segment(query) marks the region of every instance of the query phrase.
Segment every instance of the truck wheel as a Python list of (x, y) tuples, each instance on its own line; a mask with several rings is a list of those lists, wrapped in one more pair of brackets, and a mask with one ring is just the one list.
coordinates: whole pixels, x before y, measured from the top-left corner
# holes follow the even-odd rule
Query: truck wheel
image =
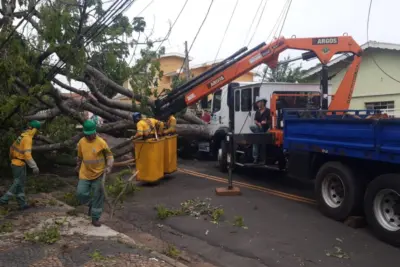
[(227, 156), (227, 152), (226, 143), (225, 141), (221, 141), (220, 147), (218, 150), (218, 166), (221, 172), (226, 172), (228, 171)]
[(366, 192), (364, 202), (364, 209), (367, 221), (370, 226), (377, 237), (390, 244), (396, 246), (400, 246), (400, 174), (385, 174), (374, 179), (369, 185)]
[(339, 162), (326, 162), (319, 170), (316, 176), (315, 189), (316, 196), (320, 211), (326, 216), (339, 221), (345, 220), (349, 216), (354, 214), (357, 212), (362, 210), (363, 186), (361, 182), (357, 178), (349, 167)]

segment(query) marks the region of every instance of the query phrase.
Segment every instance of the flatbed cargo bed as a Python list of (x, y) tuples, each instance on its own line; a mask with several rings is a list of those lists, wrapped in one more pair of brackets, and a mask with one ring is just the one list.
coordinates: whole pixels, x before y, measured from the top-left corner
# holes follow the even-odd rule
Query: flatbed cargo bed
[(284, 112), (284, 149), (290, 152), (295, 151), (315, 152), (348, 157), (395, 163), (400, 163), (400, 119), (388, 118), (390, 119), (371, 119), (367, 117), (373, 115), (375, 111), (363, 110), (351, 110), (331, 112), (323, 111), (298, 111), (289, 110)]

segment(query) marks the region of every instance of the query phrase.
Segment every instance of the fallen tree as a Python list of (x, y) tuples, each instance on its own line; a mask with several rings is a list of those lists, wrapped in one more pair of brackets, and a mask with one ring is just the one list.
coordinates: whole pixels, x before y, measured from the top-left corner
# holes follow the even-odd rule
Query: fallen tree
[[(1, 125), (0, 134), (0, 159), (7, 161), (8, 147), (28, 121), (35, 119), (43, 122), (43, 132), (33, 149), (40, 153), (74, 149), (76, 142), (83, 136), (76, 127), (86, 119), (85, 112), (91, 112), (107, 121), (98, 128), (98, 132), (114, 136), (124, 136), (127, 130), (136, 130), (131, 117), (131, 112), (138, 111), (151, 117), (159, 79), (163, 76), (158, 59), (164, 52), (162, 45), (166, 38), (154, 39), (146, 30), (146, 22), (140, 17), (129, 19), (120, 13), (124, 1), (116, 0), (110, 5), (104, 1), (52, 0), (43, 1), (31, 0), (26, 1), (6, 0), (1, 2), (0, 12), (3, 16), (0, 20), (0, 73), (1, 77), (0, 116)], [(207, 137), (208, 133), (203, 121), (189, 111), (179, 113), (177, 132), (183, 136), (192, 136)], [(124, 151), (129, 151), (129, 143), (113, 149), (119, 155), (123, 155)], [(20, 19), (27, 24), (22, 28), (13, 24)], [(122, 101), (115, 98), (116, 95), (124, 96), (129, 101)], [(129, 81), (129, 89), (121, 85)]]

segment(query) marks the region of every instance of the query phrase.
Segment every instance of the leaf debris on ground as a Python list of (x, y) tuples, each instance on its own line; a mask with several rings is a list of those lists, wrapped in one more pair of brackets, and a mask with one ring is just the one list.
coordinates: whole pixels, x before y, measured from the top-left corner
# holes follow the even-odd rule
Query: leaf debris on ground
[(330, 257), (334, 257), (342, 259), (350, 259), (350, 256), (339, 247), (337, 246), (335, 246), (334, 249), (334, 251), (328, 251), (326, 252), (326, 256)]

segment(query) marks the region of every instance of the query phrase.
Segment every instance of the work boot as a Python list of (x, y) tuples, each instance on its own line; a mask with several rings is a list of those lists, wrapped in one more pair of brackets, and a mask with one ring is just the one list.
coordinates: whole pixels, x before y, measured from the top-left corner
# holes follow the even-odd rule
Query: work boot
[(96, 227), (100, 227), (101, 225), (101, 224), (98, 219), (92, 219), (92, 225)]

